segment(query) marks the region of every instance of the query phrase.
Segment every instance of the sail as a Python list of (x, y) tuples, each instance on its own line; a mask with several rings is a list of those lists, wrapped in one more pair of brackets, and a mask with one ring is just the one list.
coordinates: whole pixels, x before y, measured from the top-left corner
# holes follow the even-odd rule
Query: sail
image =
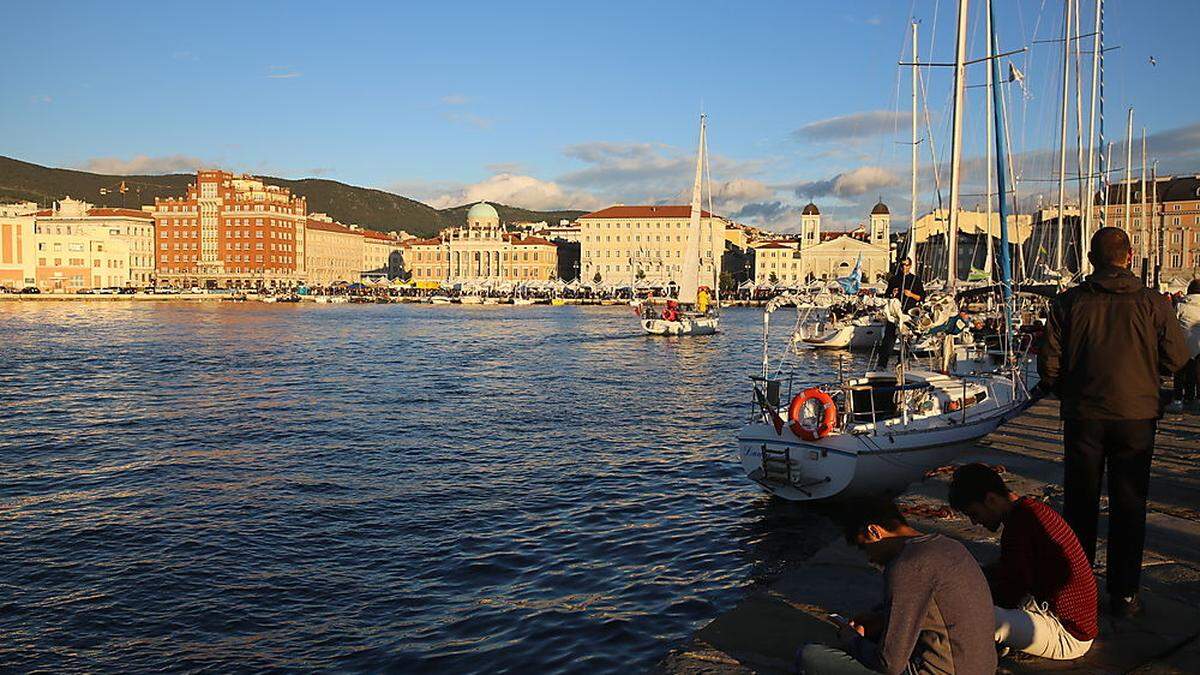
[(862, 256), (861, 252), (854, 267), (848, 276), (836, 279), (841, 286), (844, 292), (848, 294), (856, 294), (861, 290), (862, 275), (861, 268)]
[(678, 301), (683, 304), (695, 304), (701, 279), (701, 267), (703, 263), (700, 256), (700, 247), (702, 236), (702, 213), (701, 206), (702, 186), (705, 146), (705, 116), (701, 114), (700, 136), (691, 205), (690, 220), (684, 257), (681, 263), (681, 275), (678, 293)]

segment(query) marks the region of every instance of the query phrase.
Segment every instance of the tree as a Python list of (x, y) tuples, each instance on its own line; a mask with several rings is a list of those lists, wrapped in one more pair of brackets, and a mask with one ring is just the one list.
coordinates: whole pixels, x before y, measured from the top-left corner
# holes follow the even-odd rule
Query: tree
[(733, 274), (730, 272), (726, 271), (721, 273), (720, 278), (720, 288), (722, 292), (727, 294), (735, 291), (737, 284)]
[(768, 280), (771, 285), (776, 285), (779, 280), (777, 275), (775, 272), (771, 272), (769, 276)]
[(602, 278), (600, 272), (597, 271), (594, 276), (593, 279), (593, 283), (597, 284), (601, 283)]

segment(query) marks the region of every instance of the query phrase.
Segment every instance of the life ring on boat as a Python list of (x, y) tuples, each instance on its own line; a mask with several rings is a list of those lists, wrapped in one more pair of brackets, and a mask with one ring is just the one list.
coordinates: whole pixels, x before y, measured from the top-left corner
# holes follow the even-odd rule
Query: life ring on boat
[[(795, 396), (789, 405), (788, 416), (790, 430), (799, 438), (809, 441), (815, 441), (828, 435), (835, 426), (837, 418), (837, 408), (831, 396), (820, 388), (812, 387)], [(801, 415), (806, 405), (810, 400), (814, 400), (821, 404), (823, 410), (818, 414), (819, 421), (815, 428), (804, 425), (801, 420)]]

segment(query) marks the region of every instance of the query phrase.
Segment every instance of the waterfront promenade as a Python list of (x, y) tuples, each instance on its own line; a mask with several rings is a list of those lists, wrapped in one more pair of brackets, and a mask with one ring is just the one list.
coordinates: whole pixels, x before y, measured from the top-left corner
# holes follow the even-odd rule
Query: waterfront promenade
[[(1020, 657), (1003, 658), (998, 672), (1128, 673), (1159, 674), (1193, 672), (1200, 661), (1200, 464), (1200, 417), (1194, 414), (1167, 415), (1160, 427), (1152, 473), (1142, 596), (1148, 612), (1139, 619), (1115, 622), (1101, 612), (1101, 633), (1089, 655), (1074, 663)], [(798, 647), (807, 642), (835, 642), (834, 630), (825, 618), (830, 611), (850, 616), (877, 603), (882, 591), (882, 577), (861, 554), (844, 543), (836, 527), (827, 528), (827, 544), (807, 560), (793, 562), (775, 581), (748, 594), (737, 606), (714, 619), (658, 664), (660, 671), (674, 674), (792, 672), (792, 658)], [(1057, 401), (1043, 401), (1019, 418), (966, 451), (956, 464), (978, 461), (1005, 467), (1005, 480), (1015, 492), (1047, 499), (1061, 513), (1062, 503), (1061, 431)], [(945, 499), (950, 473), (945, 467), (909, 488), (899, 501), (917, 530), (947, 534), (964, 541), (980, 561), (988, 562), (998, 554), (998, 536), (975, 526), (948, 508)], [(1096, 557), (1103, 561), (1105, 544), (1101, 538)]]

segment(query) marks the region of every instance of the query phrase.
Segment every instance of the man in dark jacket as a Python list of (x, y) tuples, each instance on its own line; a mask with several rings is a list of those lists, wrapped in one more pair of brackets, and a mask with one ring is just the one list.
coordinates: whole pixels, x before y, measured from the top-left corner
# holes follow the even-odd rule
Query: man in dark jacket
[[(903, 312), (907, 313), (924, 299), (925, 291), (918, 275), (912, 273), (912, 261), (906, 258), (902, 262), (898, 271), (890, 277), (885, 294), (887, 299), (896, 299), (900, 301)], [(886, 369), (897, 338), (898, 325), (889, 321), (886, 326), (879, 348), (876, 370), (882, 370)]]
[(1159, 376), (1181, 368), (1188, 356), (1185, 339), (1168, 301), (1147, 288), (1128, 270), (1132, 254), (1128, 235), (1117, 227), (1104, 227), (1091, 238), (1089, 258), (1096, 271), (1077, 286), (1053, 299), (1038, 358), (1039, 389), (1059, 395), (1064, 426), (1064, 515), (1079, 539), (1090, 561), (1094, 563), (1101, 484), (1107, 462), (1110, 513), (1107, 558), (1107, 587), (1114, 616), (1136, 616), (1141, 610), (1138, 594), (1145, 531), (1146, 501), (1157, 420), (1161, 415)]

